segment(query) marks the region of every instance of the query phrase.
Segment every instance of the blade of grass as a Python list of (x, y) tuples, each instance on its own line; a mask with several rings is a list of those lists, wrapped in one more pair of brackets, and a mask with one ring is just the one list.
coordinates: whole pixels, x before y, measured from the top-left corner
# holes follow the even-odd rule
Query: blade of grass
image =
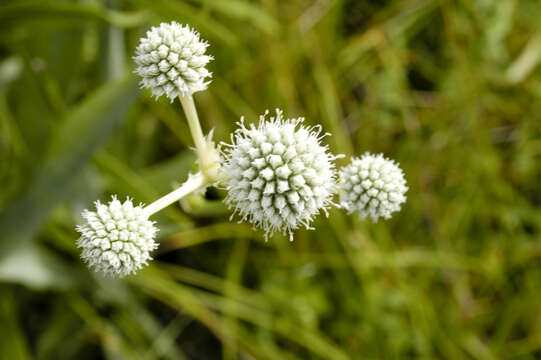
[[(210, 309), (218, 310), (226, 315), (241, 319), (276, 332), (289, 340), (304, 346), (309, 350), (324, 358), (333, 359), (349, 359), (349, 357), (321, 334), (311, 329), (300, 328), (285, 317), (277, 317), (270, 313), (257, 310), (226, 298), (194, 289), (190, 289), (180, 284), (175, 283), (167, 279), (165, 275), (159, 273), (156, 268), (148, 269), (132, 281), (149, 291), (161, 301), (169, 300), (190, 312), (197, 302), (197, 312), (191, 314), (210, 327), (214, 331), (218, 330), (217, 323), (209, 322), (210, 318), (201, 318), (200, 315), (210, 316)], [(236, 344), (228, 331), (228, 346)], [(244, 346), (242, 339), (236, 338), (238, 342)], [(201, 301), (211, 308), (201, 306)], [(224, 334), (220, 332), (218, 336), (222, 337)], [(225, 327), (222, 322), (220, 327)], [(292, 333), (297, 335), (291, 337)]]
[(17, 306), (16, 299), (11, 290), (3, 286), (0, 290), (0, 322), (2, 325), (3, 331), (0, 337), (0, 358), (5, 359), (31, 360), (33, 358), (26, 339), (17, 319)]
[(105, 85), (89, 97), (69, 114), (55, 135), (48, 152), (42, 165), (31, 182), (27, 190), (7, 206), (0, 215), (0, 227), (3, 232), (3, 240), (0, 245), (0, 256), (4, 255), (11, 249), (17, 245), (21, 245), (28, 241), (46, 220), (50, 212), (68, 193), (69, 188), (76, 176), (81, 171), (95, 151), (99, 149), (113, 130), (122, 119), (125, 112), (134, 99), (137, 92), (136, 79), (130, 76), (124, 79)]
[(33, 1), (17, 1), (0, 7), (0, 28), (4, 28), (15, 25), (19, 26), (29, 21), (33, 22), (44, 19), (53, 20), (73, 21), (88, 20), (98, 20), (106, 22), (119, 27), (135, 27), (145, 22), (147, 17), (144, 11), (128, 13), (107, 9), (95, 2), (91, 4), (72, 2), (48, 1), (39, 2)]
[(253, 237), (254, 233), (251, 227), (245, 223), (241, 224), (227, 222), (225, 223), (220, 223), (185, 231), (171, 235), (164, 240), (160, 248), (159, 252), (165, 252), (197, 245), (210, 241), (223, 238)]

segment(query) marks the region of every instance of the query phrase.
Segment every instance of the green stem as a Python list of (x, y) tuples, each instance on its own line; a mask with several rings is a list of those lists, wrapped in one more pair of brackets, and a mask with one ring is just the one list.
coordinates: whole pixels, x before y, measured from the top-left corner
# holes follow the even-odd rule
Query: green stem
[(201, 173), (205, 176), (208, 183), (214, 183), (220, 179), (219, 166), (220, 168), (218, 153), (214, 147), (213, 143), (205, 138), (202, 131), (193, 98), (191, 95), (187, 96), (179, 95), (180, 100), (184, 111), (186, 115), (187, 120), (196, 149), (196, 152), (198, 156)]
[(147, 214), (149, 216), (161, 210), (174, 202), (178, 201), (185, 196), (204, 187), (209, 184), (207, 177), (201, 173), (197, 173), (196, 175), (189, 177), (185, 183), (184, 183), (178, 188), (157, 200), (145, 207), (144, 210)]
[(201, 128), (196, 108), (194, 103), (193, 96), (190, 95), (186, 96), (178, 95), (187, 118), (187, 120), (196, 149), (197, 154), (200, 160), (202, 159), (207, 151), (207, 146), (206, 141)]

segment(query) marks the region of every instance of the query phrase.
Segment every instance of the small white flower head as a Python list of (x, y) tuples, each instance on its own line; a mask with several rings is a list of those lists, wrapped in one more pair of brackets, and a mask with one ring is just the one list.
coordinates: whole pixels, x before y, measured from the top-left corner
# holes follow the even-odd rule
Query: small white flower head
[(301, 226), (309, 228), (312, 218), (322, 210), (326, 210), (332, 203), (331, 199), (336, 190), (336, 173), (333, 162), (337, 157), (329, 153), (327, 145), (321, 145), (321, 141), (327, 134), (322, 135), (320, 126), (310, 127), (299, 125), (304, 119), (284, 119), (281, 110), (277, 109), (276, 116), (265, 119), (268, 112), (260, 116), (259, 126), (252, 125), (246, 128), (241, 117), (240, 127), (232, 136), (232, 145), (225, 145), (224, 152), (225, 161), (223, 169), (226, 178), (225, 183), (228, 193), (224, 201), (242, 216), (242, 220), (248, 220), (258, 227), (264, 229), (267, 237), (277, 231), (289, 234), (292, 241), (293, 231)]
[(377, 222), (379, 217), (386, 219), (390, 218), (392, 213), (400, 210), (401, 206), (406, 200), (405, 194), (408, 189), (403, 172), (394, 161), (384, 158), (382, 154), (374, 155), (367, 152), (360, 158), (353, 158), (350, 164), (344, 167), (340, 172), (340, 205), (350, 213), (358, 212), (360, 219), (364, 219), (369, 215), (374, 222)]
[(180, 94), (188, 96), (198, 91), (205, 90), (210, 82), (204, 80), (213, 76), (205, 67), (213, 57), (205, 54), (208, 45), (206, 41), (200, 39), (199, 33), (191, 29), (188, 25), (184, 26), (175, 22), (161, 23), (159, 27), (153, 27), (146, 33), (146, 37), (141, 39), (136, 51), (134, 58), (137, 65), (135, 72), (142, 77), (141, 87), (151, 89), (153, 95), (157, 98), (164, 94), (172, 101)]
[(158, 246), (154, 239), (158, 230), (148, 218), (141, 205), (134, 207), (129, 197), (123, 204), (113, 196), (112, 200), (106, 205), (96, 201), (96, 211), (85, 210), (82, 214), (85, 223), (76, 228), (81, 235), (77, 242), (77, 246), (82, 249), (81, 257), (92, 270), (108, 275), (122, 277), (134, 273), (152, 259), (150, 253)]

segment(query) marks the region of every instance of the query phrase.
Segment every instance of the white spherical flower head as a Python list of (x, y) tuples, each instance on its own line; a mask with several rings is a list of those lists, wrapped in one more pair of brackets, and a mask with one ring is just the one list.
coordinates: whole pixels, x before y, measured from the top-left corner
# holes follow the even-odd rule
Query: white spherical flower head
[(123, 204), (114, 197), (107, 205), (96, 202), (96, 211), (85, 210), (82, 215), (85, 220), (84, 224), (77, 226), (77, 230), (81, 235), (77, 242), (77, 246), (82, 249), (81, 257), (92, 270), (109, 275), (122, 277), (134, 273), (152, 259), (150, 253), (158, 246), (154, 239), (158, 230), (148, 218), (141, 205), (135, 207), (129, 198)]
[(292, 241), (293, 231), (302, 225), (308, 228), (313, 217), (332, 204), (331, 198), (336, 189), (336, 174), (333, 161), (337, 158), (328, 152), (327, 146), (321, 145), (321, 139), (328, 134), (321, 135), (321, 127), (306, 127), (299, 124), (305, 119), (283, 119), (281, 110), (276, 109), (276, 116), (265, 119), (268, 111), (260, 117), (259, 125), (246, 127), (241, 119), (240, 126), (232, 137), (232, 145), (226, 145), (224, 152), (225, 160), (224, 171), (228, 193), (224, 201), (242, 216), (242, 220), (247, 220), (266, 231), (266, 237), (276, 231), (289, 234)]
[(376, 223), (379, 217), (386, 219), (390, 218), (392, 213), (400, 210), (401, 206), (406, 200), (405, 194), (408, 188), (402, 171), (394, 161), (384, 158), (382, 154), (374, 155), (366, 153), (360, 158), (353, 158), (350, 164), (343, 168), (340, 172), (340, 202), (342, 207), (346, 209), (349, 213), (358, 212), (360, 218), (365, 219), (368, 215)]
[(187, 25), (184, 26), (175, 22), (170, 23), (161, 23), (159, 27), (153, 27), (146, 33), (146, 37), (141, 39), (136, 51), (134, 59), (138, 67), (134, 72), (142, 77), (141, 86), (152, 90), (152, 94), (157, 98), (164, 94), (172, 101), (180, 94), (188, 96), (198, 91), (205, 90), (210, 82), (204, 80), (213, 76), (205, 67), (213, 57), (205, 54), (208, 43), (200, 39), (200, 35)]

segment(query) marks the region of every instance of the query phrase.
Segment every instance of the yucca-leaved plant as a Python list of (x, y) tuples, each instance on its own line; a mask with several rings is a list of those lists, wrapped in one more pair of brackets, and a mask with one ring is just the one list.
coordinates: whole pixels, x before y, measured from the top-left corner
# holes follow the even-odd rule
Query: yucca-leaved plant
[[(325, 135), (319, 126), (303, 126), (303, 118), (287, 119), (279, 108), (273, 117), (267, 112), (260, 116), (258, 124), (245, 124), (242, 118), (230, 144), (222, 143), (220, 150), (209, 136), (203, 135), (192, 94), (207, 89), (212, 75), (205, 66), (214, 58), (207, 54), (208, 43), (200, 38), (199, 34), (188, 26), (172, 22), (151, 28), (137, 46), (134, 60), (137, 66), (135, 72), (141, 76), (141, 87), (150, 89), (155, 98), (165, 95), (172, 102), (178, 97), (185, 113), (198, 157), (199, 171), (178, 188), (146, 206), (142, 204), (135, 206), (129, 197), (122, 203), (114, 196), (108, 204), (96, 202), (94, 211), (85, 210), (82, 215), (84, 222), (76, 227), (81, 235), (76, 244), (82, 249), (81, 257), (93, 271), (120, 277), (134, 273), (151, 260), (151, 252), (159, 246), (155, 239), (158, 230), (155, 223), (149, 219), (152, 215), (189, 194), (211, 185), (221, 186), (229, 192), (223, 201), (242, 219), (264, 230), (266, 239), (277, 231), (286, 234), (293, 240), (295, 231), (301, 227), (312, 229), (310, 225), (313, 218), (333, 206), (342, 207), (350, 213), (356, 211), (362, 219), (368, 216), (375, 222), (380, 217), (387, 219), (405, 203), (406, 184), (402, 171), (396, 163), (379, 155), (364, 154), (360, 159), (352, 158), (351, 163), (339, 171), (335, 170), (335, 160), (344, 155), (333, 155), (324, 143)], [(338, 193), (339, 204), (332, 201)]]

